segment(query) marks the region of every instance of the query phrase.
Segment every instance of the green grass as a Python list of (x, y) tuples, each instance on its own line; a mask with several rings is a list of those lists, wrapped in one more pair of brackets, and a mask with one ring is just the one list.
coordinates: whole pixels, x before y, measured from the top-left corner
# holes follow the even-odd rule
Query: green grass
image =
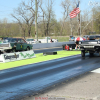
[(37, 54), (36, 53), (36, 58), (34, 58), (23, 60), (11, 62), (4, 63), (0, 63), (0, 70), (2, 70), (16, 67), (29, 64), (33, 64), (36, 63), (50, 60), (59, 58), (64, 57), (75, 55), (82, 53), (79, 51), (57, 51), (57, 55), (48, 55), (44, 56), (43, 53)]

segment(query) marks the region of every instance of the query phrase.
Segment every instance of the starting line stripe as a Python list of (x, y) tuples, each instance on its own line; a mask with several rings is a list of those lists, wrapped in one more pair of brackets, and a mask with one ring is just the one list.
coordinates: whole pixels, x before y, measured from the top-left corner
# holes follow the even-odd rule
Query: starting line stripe
[(100, 73), (100, 68), (97, 69), (90, 72), (96, 73)]

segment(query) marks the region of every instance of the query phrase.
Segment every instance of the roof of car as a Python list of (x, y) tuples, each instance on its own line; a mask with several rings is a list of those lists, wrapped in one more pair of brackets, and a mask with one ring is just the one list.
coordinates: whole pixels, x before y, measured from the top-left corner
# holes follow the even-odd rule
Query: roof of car
[(9, 38), (6, 39), (23, 39), (21, 38), (16, 38), (9, 37)]

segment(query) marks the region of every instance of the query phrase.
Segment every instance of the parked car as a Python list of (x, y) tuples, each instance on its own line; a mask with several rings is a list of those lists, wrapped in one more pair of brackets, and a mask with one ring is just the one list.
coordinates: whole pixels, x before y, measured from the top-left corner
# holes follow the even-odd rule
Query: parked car
[(36, 43), (35, 39), (29, 38), (31, 39), (26, 39), (26, 41), (28, 44), (32, 44)]
[(91, 35), (84, 35), (83, 38), (86, 39)]
[(27, 44), (27, 43), (24, 39), (20, 38), (8, 38), (4, 40), (3, 43), (0, 44), (0, 54), (6, 52), (10, 52), (23, 51), (27, 51), (31, 49), (33, 49), (33, 45), (29, 44)]
[(73, 36), (69, 36), (69, 41), (75, 41), (75, 37)]
[(91, 36), (89, 36), (89, 40), (81, 41), (79, 43), (81, 51), (82, 58), (83, 57), (85, 57), (85, 53), (90, 53), (88, 54), (92, 55), (96, 52), (99, 53), (100, 56), (100, 36), (94, 35), (96, 36), (93, 35)]

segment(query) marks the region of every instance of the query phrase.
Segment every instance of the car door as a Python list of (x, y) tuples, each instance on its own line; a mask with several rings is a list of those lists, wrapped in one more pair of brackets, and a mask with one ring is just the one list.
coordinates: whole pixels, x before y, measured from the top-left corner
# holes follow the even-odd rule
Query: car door
[(17, 43), (17, 49), (20, 51), (24, 50), (23, 49), (23, 44), (20, 38), (19, 40), (18, 38)]
[(15, 42), (14, 40), (15, 44), (14, 44), (16, 48), (16, 50), (20, 51), (21, 49), (20, 40), (16, 38), (15, 40), (14, 38)]
[(14, 48), (16, 48), (17, 51), (17, 39), (16, 38), (12, 38), (10, 41), (11, 46)]
[(23, 39), (21, 39), (21, 46), (22, 50), (26, 50), (27, 46), (27, 44), (25, 40)]

